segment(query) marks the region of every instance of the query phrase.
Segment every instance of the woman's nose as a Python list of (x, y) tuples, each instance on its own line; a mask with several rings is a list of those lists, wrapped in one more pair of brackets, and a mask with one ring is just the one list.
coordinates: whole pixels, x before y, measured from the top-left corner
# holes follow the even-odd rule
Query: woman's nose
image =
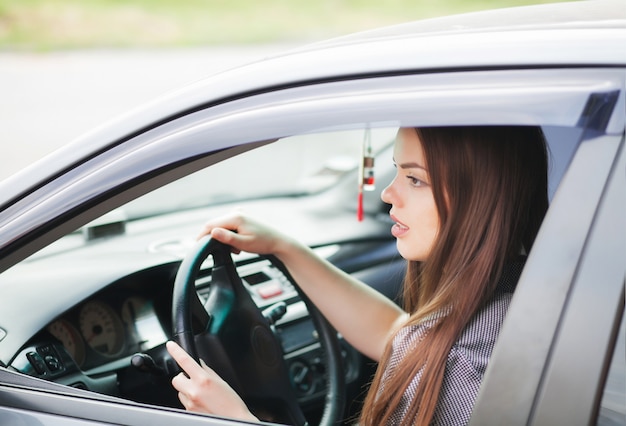
[(381, 200), (384, 202), (388, 204), (392, 204), (392, 200), (391, 193), (393, 182), (386, 187), (382, 190), (381, 195)]

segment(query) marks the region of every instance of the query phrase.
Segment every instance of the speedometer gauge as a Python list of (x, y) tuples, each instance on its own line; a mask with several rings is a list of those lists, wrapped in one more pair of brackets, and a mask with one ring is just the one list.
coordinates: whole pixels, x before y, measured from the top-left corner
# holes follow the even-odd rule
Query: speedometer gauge
[(74, 360), (79, 367), (82, 365), (85, 359), (85, 348), (84, 343), (78, 330), (67, 321), (62, 319), (60, 319), (51, 323), (46, 329), (56, 338), (60, 341), (68, 353)]
[(123, 325), (120, 318), (110, 306), (100, 301), (91, 301), (84, 305), (80, 311), (79, 320), (80, 331), (87, 344), (95, 351), (106, 356), (113, 356), (118, 354), (122, 351), (125, 342)]

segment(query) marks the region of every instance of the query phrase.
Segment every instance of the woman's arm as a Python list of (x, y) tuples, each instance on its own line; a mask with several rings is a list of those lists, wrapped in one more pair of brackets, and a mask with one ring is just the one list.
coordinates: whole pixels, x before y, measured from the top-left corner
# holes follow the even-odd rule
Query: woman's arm
[(211, 234), (213, 238), (233, 247), (235, 252), (244, 251), (261, 254), (273, 254), (284, 263), (295, 280), (301, 288), (324, 315), (349, 343), (365, 355), (378, 362), (393, 330), (406, 320), (407, 314), (390, 300), (365, 284), (353, 278), (318, 256), (308, 247), (279, 232), (240, 214), (236, 214), (208, 222), (201, 235)]

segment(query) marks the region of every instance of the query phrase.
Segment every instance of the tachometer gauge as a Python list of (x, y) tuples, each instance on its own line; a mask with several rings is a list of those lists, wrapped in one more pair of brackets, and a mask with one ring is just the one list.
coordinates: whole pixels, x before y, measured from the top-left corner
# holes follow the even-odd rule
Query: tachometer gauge
[(136, 350), (140, 351), (143, 350), (143, 342), (138, 327), (140, 319), (144, 314), (147, 305), (145, 299), (138, 297), (128, 297), (123, 303), (121, 309), (121, 317), (123, 322), (127, 328), (129, 335), (132, 336), (132, 342), (137, 345)]
[(56, 338), (60, 341), (68, 353), (74, 360), (79, 367), (82, 365), (85, 359), (85, 346), (80, 334), (76, 328), (66, 320), (60, 319), (51, 323), (46, 329)]
[(95, 351), (106, 356), (113, 356), (118, 354), (122, 351), (125, 342), (123, 325), (120, 318), (110, 306), (100, 301), (91, 301), (84, 305), (80, 311), (79, 320), (80, 331), (87, 344)]
[(143, 298), (137, 297), (130, 297), (124, 301), (122, 305), (121, 312), (122, 319), (127, 325), (134, 326), (137, 319), (145, 315), (145, 311), (147, 306), (146, 302)]
[(128, 297), (121, 306), (121, 315), (122, 319), (127, 326), (138, 351), (144, 351), (167, 341), (167, 337), (164, 332), (158, 317), (155, 311), (153, 302), (140, 297)]

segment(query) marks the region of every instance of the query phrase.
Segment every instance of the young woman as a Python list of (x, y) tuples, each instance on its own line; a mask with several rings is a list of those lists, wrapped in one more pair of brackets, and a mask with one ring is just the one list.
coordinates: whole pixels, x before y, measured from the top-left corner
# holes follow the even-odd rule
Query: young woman
[[(547, 155), (544, 137), (539, 127), (490, 126), (486, 127), (404, 128), (399, 130), (394, 149), (394, 160), (397, 170), (396, 179), (382, 192), (382, 200), (391, 205), (392, 233), (396, 238), (398, 251), (408, 262), (404, 286), (404, 309), (315, 255), (309, 248), (270, 228), (239, 214), (214, 220), (207, 224), (203, 233), (243, 251), (276, 255), (288, 268), (296, 281), (344, 338), (365, 355), (379, 362), (379, 367), (365, 401), (360, 421), (361, 425), (402, 424), (468, 424), (477, 393), (527, 252), (531, 248), (547, 207)], [(172, 341), (167, 348), (189, 377), (179, 374), (172, 381), (184, 406), (189, 409), (251, 420), (253, 416), (231, 388), (206, 366), (201, 367)]]

